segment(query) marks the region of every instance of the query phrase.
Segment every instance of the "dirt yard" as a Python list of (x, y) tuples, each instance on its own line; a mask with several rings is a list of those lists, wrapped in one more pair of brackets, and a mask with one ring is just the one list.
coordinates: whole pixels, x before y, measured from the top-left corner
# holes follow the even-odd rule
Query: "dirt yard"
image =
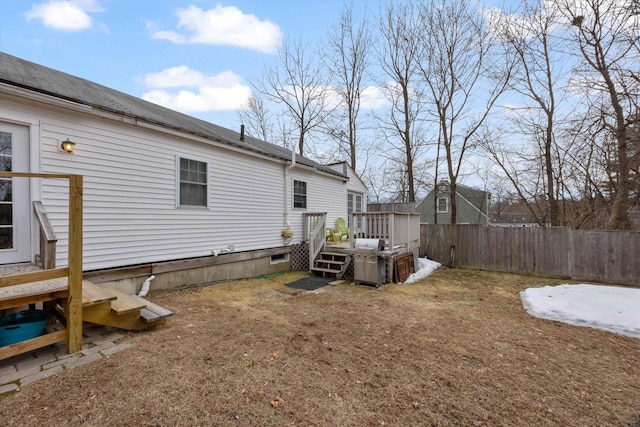
[(299, 291), (283, 286), (304, 274), (290, 273), (265, 279), (246, 280), (151, 295), (150, 299), (175, 312), (164, 327), (139, 333), (128, 333), (124, 340), (135, 346), (102, 360), (32, 384), (15, 393), (0, 396), (0, 425), (183, 426), (378, 426), (637, 426), (640, 412), (640, 339), (530, 317), (521, 306), (519, 292), (527, 287), (567, 281), (460, 269), (442, 269), (415, 285), (388, 285), (382, 290), (348, 284), (332, 285), (313, 292)]

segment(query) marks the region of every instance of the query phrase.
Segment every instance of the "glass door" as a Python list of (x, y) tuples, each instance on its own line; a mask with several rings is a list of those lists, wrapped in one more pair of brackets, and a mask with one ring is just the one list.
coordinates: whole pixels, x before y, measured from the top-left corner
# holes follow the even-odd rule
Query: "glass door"
[[(27, 262), (31, 260), (30, 211), (29, 182), (28, 178), (12, 178), (0, 177), (0, 264)], [(5, 123), (0, 123), (0, 172), (28, 172), (28, 129), (22, 126)]]

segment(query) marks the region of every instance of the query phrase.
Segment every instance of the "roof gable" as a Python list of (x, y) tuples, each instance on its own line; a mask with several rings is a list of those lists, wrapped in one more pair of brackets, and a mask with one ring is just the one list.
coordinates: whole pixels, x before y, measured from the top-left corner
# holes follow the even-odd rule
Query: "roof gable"
[[(479, 210), (484, 211), (486, 208), (487, 197), (490, 197), (490, 193), (486, 191), (474, 188), (461, 184), (456, 184), (457, 197), (467, 201), (472, 206)], [(422, 203), (429, 199), (433, 199), (436, 189), (438, 194), (442, 193), (440, 190), (441, 186), (445, 186), (449, 187), (449, 181), (440, 181), (437, 186), (437, 188), (431, 190), (424, 199), (417, 204), (418, 209)]]
[(327, 165), (330, 168), (339, 172), (340, 172), (349, 177), (349, 179), (355, 178), (361, 186), (366, 190), (368, 190), (367, 186), (357, 173), (353, 170), (346, 161), (340, 161), (342, 162), (331, 163)]

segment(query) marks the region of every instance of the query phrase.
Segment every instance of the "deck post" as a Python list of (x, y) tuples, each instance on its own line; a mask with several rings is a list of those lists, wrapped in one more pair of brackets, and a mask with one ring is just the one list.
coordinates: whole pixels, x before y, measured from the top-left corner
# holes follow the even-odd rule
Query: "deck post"
[(82, 246), (83, 234), (82, 226), (83, 222), (83, 181), (81, 175), (71, 175), (69, 182), (69, 258), (68, 263), (69, 273), (68, 280), (67, 321), (67, 353), (74, 353), (82, 350), (82, 275), (83, 269), (82, 256), (83, 248)]

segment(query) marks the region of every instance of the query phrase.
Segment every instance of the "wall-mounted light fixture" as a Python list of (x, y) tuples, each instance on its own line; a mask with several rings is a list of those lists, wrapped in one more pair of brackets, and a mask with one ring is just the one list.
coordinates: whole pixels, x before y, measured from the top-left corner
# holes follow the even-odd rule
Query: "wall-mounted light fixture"
[(76, 143), (71, 141), (67, 138), (66, 140), (61, 143), (61, 146), (62, 150), (68, 153), (73, 153), (75, 144)]

